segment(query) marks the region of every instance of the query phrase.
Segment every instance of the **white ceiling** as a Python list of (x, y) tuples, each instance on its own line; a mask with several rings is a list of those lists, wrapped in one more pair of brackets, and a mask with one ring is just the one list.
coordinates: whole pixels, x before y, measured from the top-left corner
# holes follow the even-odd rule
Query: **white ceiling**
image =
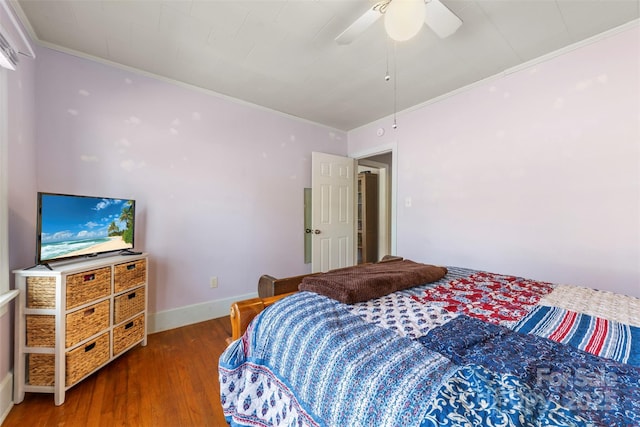
[(342, 130), (349, 130), (394, 113), (394, 81), (384, 82), (387, 69), (393, 77), (397, 68), (397, 112), (406, 109), (639, 18), (639, 0), (442, 0), (464, 23), (452, 37), (440, 40), (426, 25), (414, 39), (394, 45), (386, 39), (382, 20), (378, 21), (350, 45), (340, 46), (333, 39), (374, 3), (368, 0), (208, 0), (143, 1), (85, 0), (11, 0), (12, 4), (35, 40), (44, 46), (112, 62), (185, 83)]

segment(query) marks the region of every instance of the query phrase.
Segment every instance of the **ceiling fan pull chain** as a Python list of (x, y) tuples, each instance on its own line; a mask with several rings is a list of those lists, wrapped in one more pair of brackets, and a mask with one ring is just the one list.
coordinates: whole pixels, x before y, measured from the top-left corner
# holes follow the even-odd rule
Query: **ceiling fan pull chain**
[(397, 130), (396, 112), (397, 114), (397, 83), (398, 79), (397, 68), (396, 42), (394, 40), (393, 45), (393, 51), (394, 73), (394, 81), (393, 79), (394, 87), (394, 100), (393, 119), (393, 123), (392, 128)]
[(389, 81), (391, 77), (389, 73), (389, 38), (387, 38), (386, 41), (385, 45), (386, 61), (386, 68), (385, 81)]

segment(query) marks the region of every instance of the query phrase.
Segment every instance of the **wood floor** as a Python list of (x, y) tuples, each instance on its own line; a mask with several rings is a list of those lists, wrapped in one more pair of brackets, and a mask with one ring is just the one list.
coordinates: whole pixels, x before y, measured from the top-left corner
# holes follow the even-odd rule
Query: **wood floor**
[(151, 426), (155, 427), (202, 426), (226, 426), (220, 403), (217, 369), (218, 360), (226, 345), (225, 339), (231, 335), (229, 316), (150, 335), (146, 347), (137, 346), (121, 357), (67, 391), (64, 405), (55, 407), (52, 394), (27, 393), (23, 402), (13, 407), (1, 427), (64, 426), (68, 427), (83, 426)]

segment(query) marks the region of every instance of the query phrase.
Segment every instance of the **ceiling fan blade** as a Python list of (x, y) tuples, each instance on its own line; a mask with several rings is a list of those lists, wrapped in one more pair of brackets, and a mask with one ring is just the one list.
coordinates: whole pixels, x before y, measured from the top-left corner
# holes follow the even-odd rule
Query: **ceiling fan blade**
[(439, 0), (432, 0), (426, 3), (425, 23), (441, 38), (445, 38), (455, 33), (462, 23), (462, 20), (457, 16)]
[(343, 45), (349, 44), (382, 16), (380, 12), (372, 9), (369, 9), (355, 21), (339, 35), (337, 36), (335, 40), (338, 44)]

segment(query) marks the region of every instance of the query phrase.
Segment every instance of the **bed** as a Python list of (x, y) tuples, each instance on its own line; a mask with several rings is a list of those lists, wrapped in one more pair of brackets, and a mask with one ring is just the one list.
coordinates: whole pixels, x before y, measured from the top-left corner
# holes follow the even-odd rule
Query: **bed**
[[(576, 286), (555, 284), (501, 274), (456, 267), (442, 268), (442, 275), (416, 284), (407, 284), (388, 294), (389, 283), (355, 286), (369, 290), (363, 294), (334, 295), (343, 278), (325, 280), (338, 286), (329, 292), (322, 288), (324, 274), (284, 279), (276, 290), (271, 280), (271, 293), (287, 293), (239, 302), (232, 307), (233, 340), (218, 361), (221, 401), (228, 424), (235, 426), (535, 426), (640, 426), (640, 299)], [(399, 265), (396, 259), (383, 267), (393, 272)], [(346, 276), (363, 277), (361, 265)], [(374, 297), (366, 293), (376, 288)]]

